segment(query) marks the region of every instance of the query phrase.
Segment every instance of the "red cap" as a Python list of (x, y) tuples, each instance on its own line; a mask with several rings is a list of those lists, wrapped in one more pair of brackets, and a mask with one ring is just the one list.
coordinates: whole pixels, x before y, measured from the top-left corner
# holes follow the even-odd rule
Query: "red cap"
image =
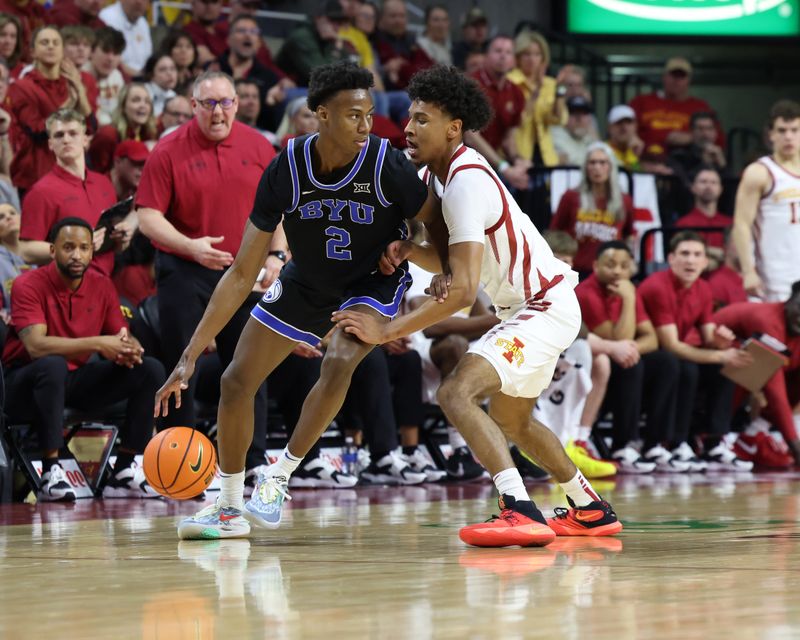
[(114, 154), (114, 158), (126, 158), (134, 162), (145, 162), (149, 155), (149, 151), (146, 145), (142, 142), (134, 140), (125, 140), (117, 145)]

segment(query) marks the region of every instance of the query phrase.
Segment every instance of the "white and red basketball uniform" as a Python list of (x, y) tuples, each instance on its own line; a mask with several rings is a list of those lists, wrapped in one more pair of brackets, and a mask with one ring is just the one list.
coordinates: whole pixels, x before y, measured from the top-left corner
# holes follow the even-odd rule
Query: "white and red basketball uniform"
[(772, 187), (761, 199), (753, 229), (755, 260), (756, 270), (763, 283), (764, 293), (763, 300), (769, 302), (783, 302), (789, 298), (792, 284), (800, 279), (800, 176), (789, 172), (768, 155), (757, 160), (765, 166), (771, 175)]
[(578, 275), (554, 255), (527, 215), (523, 213), (485, 159), (474, 150), (461, 145), (451, 159), (445, 184), (430, 175), (436, 195), (441, 198), (444, 218), (449, 230), (449, 245), (474, 241), (485, 245), (480, 281), (502, 321), (469, 348), (469, 352), (482, 356), (492, 364), (500, 377), (502, 393), (514, 397), (538, 397), (551, 381), (559, 356), (574, 340), (580, 327), (581, 315), (574, 289), (578, 281)]

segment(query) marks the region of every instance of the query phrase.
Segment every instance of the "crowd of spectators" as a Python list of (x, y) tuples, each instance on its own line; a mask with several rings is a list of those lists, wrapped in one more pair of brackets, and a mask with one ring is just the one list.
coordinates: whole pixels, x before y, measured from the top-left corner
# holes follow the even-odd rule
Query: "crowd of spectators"
[[(495, 114), (486, 130), (465, 134), (465, 142), (482, 153), (547, 235), (555, 252), (580, 273), (579, 297), (586, 329), (569, 361), (586, 360), (587, 384), (569, 386), (569, 374), (553, 383), (572, 388), (573, 424), (563, 425), (566, 449), (588, 477), (632, 473), (781, 468), (800, 462), (799, 419), (800, 225), (800, 106), (781, 100), (769, 118), (772, 159), (747, 168), (737, 199), (723, 194), (740, 179), (727, 163), (725, 131), (712, 105), (691, 94), (693, 64), (680, 56), (665, 61), (660, 88), (598, 113), (583, 69), (573, 64), (554, 65), (547, 39), (527, 24), (507, 33), (476, 6), (455, 17), (445, 3), (427, 5), (421, 26), (412, 26), (404, 0), (325, 0), (272, 50), (266, 40), (257, 0), (191, 0), (190, 8), (153, 27), (150, 0), (57, 0), (52, 4), (0, 2), (0, 326), (10, 422), (30, 421), (38, 432), (43, 454), (42, 500), (70, 499), (71, 490), (57, 460), (62, 441), (59, 417), (66, 406), (92, 410), (122, 399), (128, 403), (116, 467), (105, 492), (108, 497), (153, 495), (133, 461), (152, 432), (144, 407), (182, 352), (221, 274), (233, 261), (262, 171), (293, 137), (314, 134), (318, 124), (305, 99), (310, 70), (329, 61), (350, 60), (373, 72), (374, 132), (402, 149), (409, 99), (404, 89), (415, 72), (436, 64), (453, 65), (476, 80), (489, 98)], [(497, 319), (479, 300), (473, 308), (410, 339), (378, 348), (358, 369), (338, 425), (357, 442), (380, 454), (403, 447), (391, 481), (411, 484), (444, 478), (419, 447), (425, 405), (470, 343)], [(220, 334), (178, 408), (156, 427), (198, 423), (195, 401), (217, 403), (220, 377), (254, 302), (274, 281), (292, 253), (280, 228), (248, 304)], [(323, 345), (299, 348), (270, 378), (256, 401), (256, 433), (247, 460), (249, 481), (266, 461), (267, 401), (278, 408), (291, 432), (306, 393), (318, 376)], [(630, 195), (630, 177), (638, 173), (670, 178), (682, 191), (686, 207), (662, 215), (667, 261), (652, 273), (638, 273), (637, 209)], [(756, 334), (767, 334), (788, 353), (786, 363), (761, 390), (742, 391), (720, 370), (745, 369), (753, 358), (737, 347)], [(316, 447), (291, 481), (298, 486), (350, 487), (357, 481), (354, 468), (339, 469)], [(536, 171), (576, 167), (580, 176), (545, 216), (532, 192), (541, 186)], [(481, 477), (483, 470), (452, 428), (446, 473), (457, 480)], [(764, 227), (756, 215), (764, 201), (773, 219), (786, 210), (792, 218)], [(117, 297), (133, 318), (129, 328), (118, 311)], [(594, 426), (606, 416), (611, 424), (608, 438)], [(419, 301), (423, 287), (406, 297), (411, 309)], [(520, 464), (537, 477), (531, 461), (517, 454)]]

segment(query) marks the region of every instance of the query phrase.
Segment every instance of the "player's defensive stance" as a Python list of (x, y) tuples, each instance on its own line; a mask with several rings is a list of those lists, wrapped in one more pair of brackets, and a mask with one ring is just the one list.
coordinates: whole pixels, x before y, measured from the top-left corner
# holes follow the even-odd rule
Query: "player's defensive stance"
[[(412, 160), (427, 167), (426, 178), (440, 199), (449, 234), (447, 264), (443, 266), (434, 250), (404, 240), (390, 244), (383, 264), (387, 271), (407, 257), (429, 271), (448, 273), (432, 283), (432, 298), (412, 312), (385, 324), (355, 310), (338, 311), (332, 315), (340, 328), (368, 343), (379, 344), (410, 334), (442, 320), (474, 302), (480, 281), (502, 321), (473, 345), (452, 374), (442, 384), (437, 395), (442, 408), (484, 466), (491, 472), (499, 494), (500, 517), (462, 528), (459, 535), (464, 542), (477, 546), (546, 545), (558, 535), (612, 535), (623, 529), (610, 505), (601, 499), (565, 453), (556, 435), (531, 417), (536, 398), (549, 385), (560, 353), (574, 341), (582, 319), (574, 290), (578, 275), (555, 257), (528, 217), (522, 212), (485, 159), (462, 143), (463, 130), (482, 130), (490, 116), (490, 106), (477, 84), (454, 68), (438, 66), (415, 75), (408, 88), (412, 103), (406, 134)], [(512, 441), (536, 459), (563, 486), (571, 508), (556, 510), (556, 517), (547, 521), (529, 496), (508, 451), (507, 441)], [(485, 398), (489, 398), (489, 415), (480, 408)]]
[(404, 264), (388, 277), (376, 271), (379, 259), (389, 242), (405, 237), (407, 217), (427, 218), (428, 191), (404, 156), (370, 133), (373, 108), (370, 92), (372, 73), (351, 63), (338, 63), (316, 68), (309, 83), (308, 104), (320, 120), (319, 134), (296, 138), (267, 168), (259, 184), (252, 212), (236, 260), (217, 285), (208, 306), (179, 363), (156, 396), (156, 414), (167, 409), (169, 398), (175, 393), (177, 403), (199, 356), (246, 298), (267, 256), (273, 231), (282, 220), (293, 258), (255, 308), (239, 339), (233, 360), (222, 376), (218, 419), (221, 490), (217, 502), (181, 522), (178, 528), (180, 538), (218, 538), (247, 536), (252, 522), (267, 529), (279, 527), (283, 503), (288, 497), (288, 479), (341, 408), (354, 369), (374, 346), (335, 330), (322, 362), (320, 378), (305, 400), (296, 428), (279, 460), (259, 477), (251, 499), (243, 504), (245, 455), (253, 435), (253, 397), (264, 379), (302, 342), (315, 347), (333, 326), (331, 315), (336, 309), (355, 308), (372, 317), (376, 323), (388, 322), (398, 311), (402, 296), (411, 281)]

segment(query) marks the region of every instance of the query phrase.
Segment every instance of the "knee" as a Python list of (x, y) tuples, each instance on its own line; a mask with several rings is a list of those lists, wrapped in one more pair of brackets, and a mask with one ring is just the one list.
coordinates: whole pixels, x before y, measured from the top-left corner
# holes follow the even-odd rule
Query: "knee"
[(464, 336), (458, 335), (448, 335), (437, 343), (434, 348), (436, 353), (436, 361), (457, 361), (461, 359), (468, 350), (469, 346), (469, 342)]
[(242, 371), (232, 362), (225, 370), (220, 379), (220, 387), (221, 399), (229, 401), (234, 398), (253, 397), (260, 385), (260, 381), (254, 384), (248, 380)]
[(672, 381), (677, 380), (680, 375), (681, 366), (680, 361), (676, 355), (668, 351), (662, 350), (658, 350), (652, 353), (653, 359), (653, 363), (659, 376), (663, 379)]
[(597, 354), (592, 361), (592, 366), (591, 375), (593, 383), (597, 385), (605, 385), (607, 384), (611, 374), (611, 361), (608, 355), (604, 354)]
[(69, 370), (67, 361), (63, 356), (57, 355), (48, 355), (38, 359), (34, 362), (38, 375), (47, 379), (60, 380), (66, 379)]
[(153, 357), (145, 356), (142, 362), (139, 366), (142, 377), (146, 383), (151, 383), (159, 387), (166, 380), (166, 373), (163, 365), (160, 361)]
[(465, 384), (456, 375), (449, 375), (441, 384), (437, 392), (437, 400), (440, 406), (446, 410), (452, 410), (470, 403), (478, 403), (477, 394)]
[(374, 349), (361, 359), (355, 354), (328, 352), (323, 359), (320, 372), (320, 380), (324, 383), (334, 383), (342, 381), (349, 381), (357, 369), (359, 375), (369, 379), (380, 377), (389, 377), (385, 358), (378, 349)]

